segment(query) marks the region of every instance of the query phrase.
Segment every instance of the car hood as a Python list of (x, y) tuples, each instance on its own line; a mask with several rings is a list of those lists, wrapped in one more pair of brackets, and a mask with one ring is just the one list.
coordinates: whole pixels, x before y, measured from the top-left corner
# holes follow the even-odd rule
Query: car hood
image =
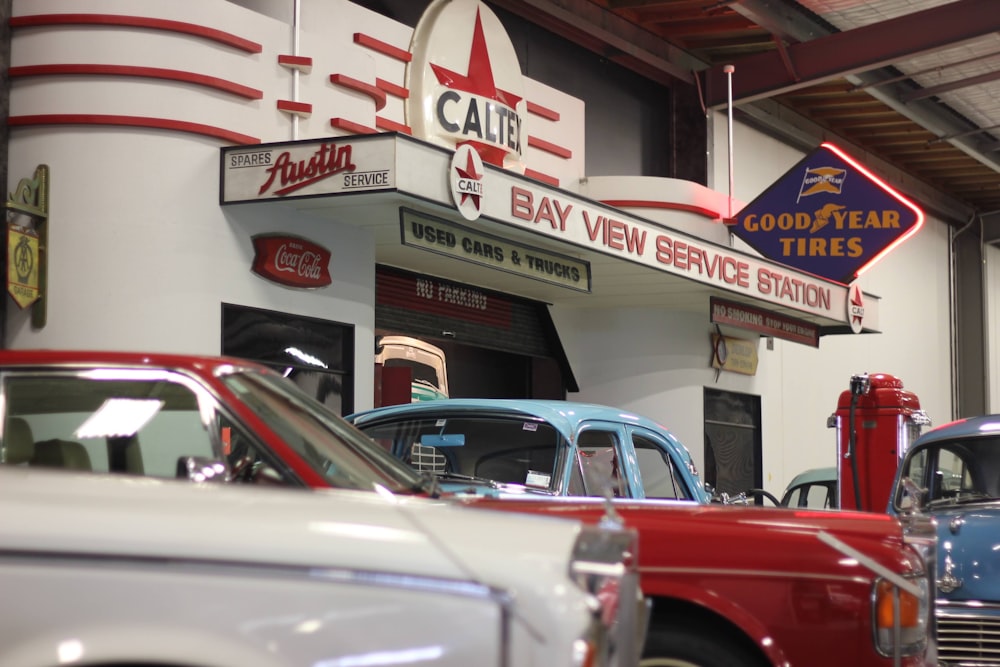
[[(761, 571), (805, 571), (830, 572), (832, 567), (848, 577), (861, 566), (837, 551), (829, 542), (840, 542), (895, 570), (898, 566), (904, 540), (901, 520), (888, 514), (842, 511), (803, 510), (723, 505), (700, 505), (687, 502), (646, 500), (615, 500), (612, 509), (627, 525), (639, 532), (639, 561), (642, 569), (659, 568), (732, 569), (734, 549), (739, 549), (740, 567)], [(456, 498), (465, 505), (519, 512), (532, 512), (596, 522), (607, 515), (608, 503), (600, 499), (525, 498)]]
[(1000, 504), (968, 506), (934, 510), (933, 515), (937, 520), (939, 545), (938, 562), (938, 580), (949, 571), (961, 583), (952, 591), (945, 592), (939, 584), (938, 597), (951, 600), (969, 600), (1000, 601), (1000, 533), (996, 530), (1000, 519)]
[(535, 575), (516, 571), (498, 558), (516, 544), (526, 557), (564, 573), (580, 527), (578, 523), (469, 511), (441, 501), (384, 493), (338, 490), (295, 490), (215, 484), (198, 485), (185, 481), (47, 471), (3, 466), (0, 470), (0, 540), (6, 549), (38, 553), (72, 553), (85, 555), (184, 560), (393, 573), (470, 581), (504, 589)]

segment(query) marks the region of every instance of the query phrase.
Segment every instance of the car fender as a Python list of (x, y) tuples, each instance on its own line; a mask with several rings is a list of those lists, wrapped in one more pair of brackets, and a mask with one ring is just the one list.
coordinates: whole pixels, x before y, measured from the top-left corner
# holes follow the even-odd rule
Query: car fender
[(771, 665), (784, 665), (791, 663), (782, 647), (777, 644), (772, 633), (751, 614), (727, 598), (710, 589), (699, 586), (694, 586), (674, 581), (669, 572), (652, 573), (647, 569), (640, 568), (640, 584), (644, 593), (652, 602), (654, 616), (659, 599), (673, 599), (686, 604), (694, 604), (728, 621), (749, 638), (764, 654)]

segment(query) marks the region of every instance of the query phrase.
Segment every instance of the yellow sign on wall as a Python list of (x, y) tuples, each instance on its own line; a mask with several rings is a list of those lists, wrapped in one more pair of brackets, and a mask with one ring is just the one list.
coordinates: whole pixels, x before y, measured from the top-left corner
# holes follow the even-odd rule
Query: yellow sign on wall
[(755, 375), (758, 362), (757, 350), (759, 342), (759, 337), (752, 340), (713, 334), (712, 339), (713, 352), (712, 357), (712, 368), (748, 375)]
[(40, 297), (39, 280), (39, 244), (38, 235), (31, 229), (8, 224), (8, 256), (7, 260), (8, 270), (7, 284), (9, 293), (18, 306), (23, 309), (35, 302)]

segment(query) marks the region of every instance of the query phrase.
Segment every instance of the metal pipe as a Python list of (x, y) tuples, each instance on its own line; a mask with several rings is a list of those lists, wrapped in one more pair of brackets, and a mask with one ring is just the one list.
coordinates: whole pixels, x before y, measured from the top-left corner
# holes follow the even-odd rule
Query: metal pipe
[(729, 183), (727, 224), (732, 224), (733, 210), (734, 179), (733, 120), (733, 97), (732, 76), (735, 70), (734, 65), (728, 64), (724, 66), (723, 70), (727, 78), (727, 109), (728, 153), (728, 169)]
[[(300, 0), (293, 0), (293, 38), (292, 53), (295, 57), (300, 55), (300, 32), (301, 18), (300, 14), (301, 10)], [(292, 101), (299, 102), (299, 83), (300, 72), (298, 68), (293, 68), (292, 73)], [(293, 113), (291, 120), (292, 140), (297, 140), (299, 131), (299, 116)]]

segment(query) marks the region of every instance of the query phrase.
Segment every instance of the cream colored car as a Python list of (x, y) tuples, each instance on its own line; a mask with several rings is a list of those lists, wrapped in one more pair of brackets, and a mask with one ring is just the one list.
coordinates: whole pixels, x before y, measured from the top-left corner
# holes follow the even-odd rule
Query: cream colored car
[(0, 664), (4, 667), (51, 667), (55, 665), (183, 665), (187, 667), (345, 667), (353, 665), (630, 667), (636, 663), (636, 577), (622, 561), (634, 550), (631, 533), (586, 527), (574, 521), (465, 509), (427, 499), (349, 490), (296, 490), (191, 484), (187, 481), (0, 465)]

